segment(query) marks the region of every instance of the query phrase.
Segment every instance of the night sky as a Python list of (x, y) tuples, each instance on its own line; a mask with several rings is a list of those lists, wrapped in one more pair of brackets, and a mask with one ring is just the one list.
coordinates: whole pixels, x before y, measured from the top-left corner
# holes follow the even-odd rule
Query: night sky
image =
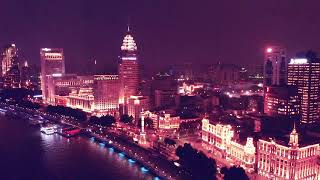
[(263, 50), (269, 43), (283, 44), (288, 50), (289, 56), (299, 51), (310, 49), (320, 51), (320, 15), (319, 10), (320, 0), (249, 0), (245, 1), (233, 0), (203, 0), (199, 1), (183, 0), (129, 0), (125, 1), (119, 0), (112, 1), (108, 0), (2, 0), (0, 14), (0, 45), (11, 43), (16, 43), (22, 56), (34, 63), (39, 64), (39, 49), (43, 47), (62, 47), (65, 51), (67, 72), (82, 72), (87, 66), (90, 60), (96, 59), (106, 71), (114, 69), (120, 49), (121, 42), (129, 19), (138, 47), (141, 61), (144, 68), (153, 69), (159, 69), (169, 64), (187, 62), (209, 64), (218, 61), (229, 63), (251, 64), (263, 62)]

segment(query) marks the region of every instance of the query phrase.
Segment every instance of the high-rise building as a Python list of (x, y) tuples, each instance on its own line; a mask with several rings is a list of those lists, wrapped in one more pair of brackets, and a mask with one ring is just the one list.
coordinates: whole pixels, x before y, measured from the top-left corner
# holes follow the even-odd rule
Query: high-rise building
[[(121, 84), (121, 89), (120, 100), (119, 98), (120, 103), (126, 105), (128, 100), (130, 96), (133, 96), (138, 94), (139, 82), (139, 76), (140, 72), (139, 71), (139, 67), (137, 55), (137, 46), (134, 40), (129, 28), (123, 40), (123, 42), (121, 48), (121, 53), (119, 65), (118, 69), (119, 73), (119, 77)], [(125, 112), (126, 114), (126, 109)]]
[(297, 86), (267, 86), (266, 89), (264, 99), (264, 113), (270, 116), (277, 116), (298, 117), (300, 114), (300, 99)]
[(117, 112), (118, 114), (119, 108), (119, 97), (120, 85), (119, 76), (117, 75), (95, 75), (94, 78), (93, 90), (94, 98), (94, 110), (93, 114), (97, 116), (108, 115), (106, 114), (116, 115)]
[(286, 53), (285, 48), (284, 48), (280, 46), (271, 46), (266, 49), (265, 55), (264, 68), (264, 84), (265, 86), (278, 85), (285, 85), (287, 80), (287, 64)]
[(65, 60), (64, 56), (63, 49), (59, 48), (43, 48), (41, 49), (40, 50), (41, 72), (41, 88), (44, 102), (47, 102), (48, 91), (47, 82), (47, 77), (50, 76), (56, 77), (63, 76), (65, 73)]
[(29, 66), (27, 61), (25, 61), (23, 66), (21, 68), (21, 73), (20, 71), (21, 77), (21, 87), (28, 89), (31, 89), (32, 85), (31, 76), (31, 68)]
[(292, 58), (288, 66), (288, 85), (296, 85), (298, 88), (298, 92), (300, 96), (301, 100), (301, 123), (313, 123), (319, 120), (319, 97), (320, 75), (320, 59), (313, 55), (310, 54), (303, 58)]
[(11, 68), (13, 64), (15, 58), (17, 58), (17, 51), (18, 51), (15, 44), (11, 44), (4, 47), (2, 54), (1, 61), (1, 74), (2, 76), (6, 75), (6, 74)]
[(20, 82), (21, 84), (20, 77), (20, 73), (18, 60), (17, 56), (13, 58), (11, 63), (12, 63), (10, 68), (9, 71), (6, 72), (4, 76), (4, 87), (7, 88), (20, 88)]

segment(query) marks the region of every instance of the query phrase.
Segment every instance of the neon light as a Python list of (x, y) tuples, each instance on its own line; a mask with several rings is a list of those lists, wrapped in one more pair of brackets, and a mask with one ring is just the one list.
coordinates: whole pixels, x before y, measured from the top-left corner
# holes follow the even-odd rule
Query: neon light
[(51, 75), (54, 77), (61, 77), (63, 75), (60, 73), (56, 73)]
[(137, 58), (135, 57), (122, 57), (122, 60), (137, 60)]
[(144, 172), (148, 172), (149, 170), (147, 168), (143, 167), (141, 167), (141, 171)]
[(289, 64), (304, 64), (308, 63), (308, 59), (303, 58), (299, 58), (297, 59), (291, 59)]
[(131, 159), (127, 160), (131, 163), (135, 163), (136, 161)]
[(43, 51), (51, 51), (51, 49), (49, 48), (42, 48)]

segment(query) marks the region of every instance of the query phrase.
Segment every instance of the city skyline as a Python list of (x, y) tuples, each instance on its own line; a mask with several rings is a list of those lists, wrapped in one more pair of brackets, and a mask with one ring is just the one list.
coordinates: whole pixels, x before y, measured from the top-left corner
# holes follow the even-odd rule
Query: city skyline
[[(103, 65), (104, 69), (115, 70), (121, 39), (126, 30), (125, 26), (129, 23), (141, 50), (140, 59), (142, 64), (148, 69), (156, 68), (158, 70), (173, 62), (177, 63), (190, 62), (202, 64), (211, 64), (217, 61), (228, 63), (237, 63), (239, 58), (245, 64), (256, 62), (262, 63), (264, 48), (273, 44), (280, 44), (288, 50), (288, 57), (294, 56), (296, 52), (311, 49), (320, 50), (314, 37), (320, 28), (316, 21), (319, 16), (316, 12), (317, 1), (307, 3), (297, 2), (291, 2), (289, 7), (286, 2), (274, 2), (276, 1), (245, 3), (235, 2), (231, 3), (225, 2), (207, 2), (203, 5), (194, 6), (187, 2), (180, 4), (176, 2), (161, 1), (151, 2), (144, 1), (133, 3), (118, 2), (110, 4), (104, 3), (89, 3), (84, 1), (70, 2), (63, 2), (63, 6), (57, 11), (54, 7), (62, 2), (56, 1), (54, 2), (23, 3), (15, 2), (5, 2), (4, 6), (17, 8), (17, 16), (9, 16), (6, 9), (0, 12), (1, 17), (6, 17), (3, 23), (7, 30), (0, 30), (0, 45), (15, 43), (21, 50), (21, 56), (25, 57), (32, 64), (38, 64), (37, 49), (44, 47), (59, 47), (64, 48), (66, 56), (66, 67), (70, 73), (77, 72), (71, 64), (76, 63), (83, 67), (95, 60)], [(309, 11), (299, 11), (299, 9), (308, 9)], [(14, 32), (10, 29), (20, 29)]]
[[(320, 179), (320, 53), (320, 44), (317, 39), (320, 28), (318, 9), (320, 3), (311, 3), (276, 1), (241, 2), (209, 1), (200, 4), (165, 0), (146, 1), (96, 2), (81, 0), (74, 2), (57, 0), (51, 1), (36, 0), (31, 2), (6, 1), (0, 17), (5, 13), (2, 23), (6, 28), (0, 28), (1, 63), (0, 90), (0, 135), (2, 146), (0, 154), (1, 179), (94, 179), (201, 180), (266, 180), (270, 179), (289, 180), (311, 180)], [(37, 49), (37, 55), (32, 54)]]

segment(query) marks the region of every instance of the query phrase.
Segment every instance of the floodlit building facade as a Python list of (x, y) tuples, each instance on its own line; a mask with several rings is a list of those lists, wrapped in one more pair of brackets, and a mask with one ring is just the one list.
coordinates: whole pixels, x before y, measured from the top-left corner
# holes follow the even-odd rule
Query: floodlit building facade
[(301, 106), (301, 123), (313, 123), (319, 121), (319, 97), (320, 75), (320, 59), (313, 57), (307, 58), (292, 58), (288, 66), (288, 85), (296, 85), (298, 88), (298, 92), (300, 96)]
[(11, 68), (13, 64), (15, 58), (17, 58), (18, 54), (18, 50), (15, 44), (10, 44), (12, 45), (5, 46), (2, 53), (1, 62), (1, 71), (2, 69), (1, 75), (3, 76), (7, 75), (6, 74)]
[[(119, 65), (118, 69), (119, 77), (121, 85), (120, 99), (119, 100), (122, 105), (126, 106), (128, 99), (132, 96), (138, 95), (138, 91), (140, 79), (140, 75), (139, 68), (137, 53), (137, 46), (129, 28), (128, 29), (126, 36), (125, 34), (121, 48), (121, 53)], [(124, 109), (124, 113), (128, 113), (125, 107)]]
[(128, 115), (133, 117), (134, 121), (135, 122), (139, 120), (141, 116), (141, 112), (149, 110), (149, 98), (145, 96), (131, 96), (128, 100)]
[(166, 111), (155, 112), (145, 111), (141, 113), (145, 116), (143, 117), (150, 118), (153, 122), (153, 128), (161, 130), (174, 130), (179, 128), (181, 123), (180, 118), (179, 116), (174, 116), (169, 113), (164, 112)]
[(257, 144), (258, 151), (257, 155), (257, 159), (258, 163), (257, 168), (258, 174), (265, 177), (269, 179), (279, 179), (286, 180), (284, 179), (297, 180), (315, 180), (319, 178), (319, 144), (314, 144), (303, 146), (299, 146), (299, 136), (295, 128), (294, 128), (290, 135), (290, 139), (288, 145), (282, 144), (284, 143), (279, 143), (273, 139), (268, 140), (264, 140), (260, 139)]
[(94, 112), (94, 103), (93, 88), (91, 87), (83, 87), (79, 89), (75, 89), (70, 93), (69, 94), (67, 104), (68, 108), (69, 107), (77, 109), (80, 109), (86, 112), (91, 113), (93, 110)]
[(64, 56), (63, 49), (59, 48), (43, 48), (41, 49), (40, 50), (41, 72), (41, 87), (43, 99), (44, 102), (48, 103), (49, 101), (52, 102), (52, 100), (48, 99), (48, 79), (50, 76), (53, 77), (60, 77), (64, 75), (65, 73), (65, 60)]
[(253, 138), (247, 137), (245, 144), (241, 144), (234, 139), (235, 133), (231, 125), (215, 124), (210, 123), (208, 119), (204, 118), (202, 121), (202, 134), (203, 146), (207, 149), (213, 151), (213, 152), (218, 150), (222, 155), (223, 158), (232, 159), (234, 163), (241, 166), (245, 169), (250, 172), (254, 171), (256, 162), (255, 157), (256, 153), (256, 149), (254, 145)]
[(120, 85), (119, 76), (117, 75), (95, 75), (94, 78), (93, 90), (94, 100), (94, 109), (93, 113), (97, 116), (108, 115), (115, 115), (119, 110), (119, 97)]

